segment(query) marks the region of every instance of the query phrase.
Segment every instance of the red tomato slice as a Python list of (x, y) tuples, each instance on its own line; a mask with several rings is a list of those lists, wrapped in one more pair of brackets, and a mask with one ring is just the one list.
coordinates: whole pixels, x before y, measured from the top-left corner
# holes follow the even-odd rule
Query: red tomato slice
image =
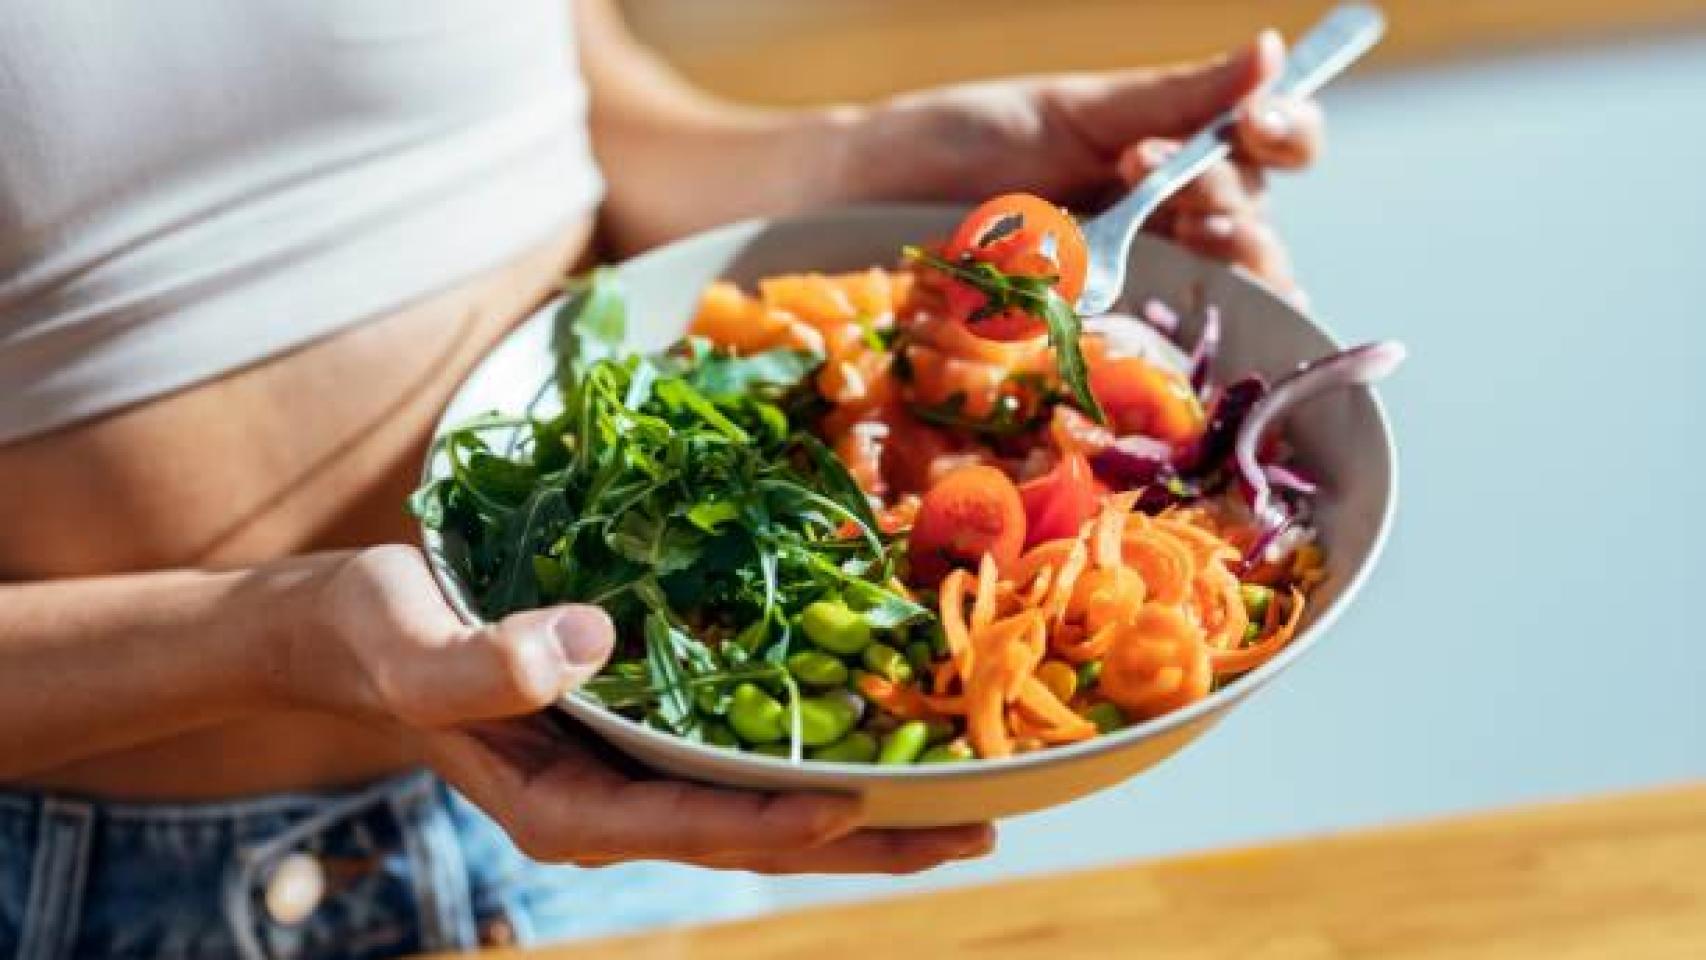
[[(1087, 251), (1081, 231), (1068, 213), (1036, 196), (1017, 193), (995, 197), (972, 211), (958, 228), (943, 252), (949, 258), (968, 256), (989, 263), (1009, 275), (1056, 276), (1056, 291), (1070, 303), (1082, 292), (1087, 270)], [(1047, 328), (1041, 319), (1014, 309), (975, 322), (976, 335), (1005, 342), (1039, 337)], [(950, 316), (967, 320), (986, 304), (984, 295), (961, 284), (952, 284), (964, 292), (949, 291), (946, 297)]]
[(1025, 550), (1046, 541), (1075, 537), (1085, 523), (1095, 516), (1106, 490), (1095, 478), (1088, 462), (1082, 454), (1075, 451), (1066, 454), (1049, 473), (1022, 485), (1019, 490), (1026, 517)]
[(1002, 471), (989, 466), (971, 465), (950, 472), (925, 492), (909, 536), (910, 577), (917, 583), (935, 584), (956, 567), (975, 568), (985, 553), (991, 555), (1000, 569), (1012, 569), (1025, 543), (1026, 517), (1019, 491)]
[(946, 431), (922, 422), (906, 411), (897, 408), (890, 411), (887, 417), (890, 431), (885, 443), (882, 461), (882, 476), (890, 492), (896, 494), (918, 493), (929, 489), (936, 462), (957, 453), (956, 444)]
[[(1031, 194), (1013, 193), (994, 197), (976, 208), (963, 220), (944, 251), (950, 258), (969, 253), (1008, 272), (1036, 275), (1042, 271), (1058, 276), (1057, 289), (1063, 298), (1073, 302), (1082, 291), (1087, 271), (1087, 252), (1083, 235), (1070, 215), (1052, 203)], [(992, 230), (1014, 217), (1019, 220), (1018, 229), (993, 241), (986, 239)], [(1052, 237), (1053, 250), (1048, 249)]]
[(1181, 376), (1137, 357), (1101, 357), (1090, 361), (1089, 387), (1106, 414), (1119, 435), (1140, 434), (1171, 442), (1188, 442), (1200, 435), (1204, 426), (1204, 412), (1188, 382)]

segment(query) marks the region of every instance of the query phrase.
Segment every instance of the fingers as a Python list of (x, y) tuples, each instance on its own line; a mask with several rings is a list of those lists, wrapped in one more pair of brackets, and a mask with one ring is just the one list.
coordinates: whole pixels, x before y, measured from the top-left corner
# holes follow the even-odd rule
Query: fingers
[(1187, 136), (1272, 81), (1283, 67), (1284, 45), (1277, 33), (1268, 29), (1247, 45), (1214, 60), (1161, 70), (1139, 70), (1058, 81), (1048, 97), (1074, 130), (1105, 157), (1116, 155), (1124, 146), (1146, 136)]
[(713, 858), (700, 863), (704, 866), (739, 869), (769, 874), (830, 873), (891, 874), (915, 873), (952, 861), (984, 856), (994, 848), (995, 831), (988, 823), (935, 829), (862, 830), (813, 849), (775, 854)]
[(593, 606), (567, 606), (515, 614), (496, 624), (475, 628), (462, 623), (447, 606), (418, 552), (401, 546), (365, 550), (353, 559), (342, 583), (333, 587), (331, 601), (354, 611), (337, 617), (371, 688), (375, 710), (417, 727), (439, 727), (476, 719), (518, 715), (538, 711), (595, 674), (608, 657), (614, 638), (609, 617)]
[(1310, 165), (1318, 159), (1323, 149), (1325, 124), (1321, 109), (1315, 101), (1284, 98), (1258, 98), (1240, 112), (1233, 137), (1238, 156), (1253, 164), (1281, 169), (1296, 169)]
[[(1260, 213), (1266, 191), (1265, 176), (1259, 168), (1223, 161), (1212, 166), (1172, 197), (1168, 205), (1172, 210), (1207, 214), (1214, 212), (1241, 215)], [(1141, 181), (1179, 150), (1179, 142), (1166, 139), (1149, 139), (1140, 142), (1120, 156), (1117, 167), (1121, 180), (1129, 186)]]
[(538, 790), (574, 793), (577, 802), (570, 806), (554, 801), (564, 815), (539, 825), (551, 836), (541, 837), (546, 853), (561, 845), (559, 856), (566, 859), (665, 859), (696, 863), (711, 863), (737, 858), (779, 855), (813, 848), (845, 836), (859, 825), (861, 814), (856, 798), (813, 794), (768, 794), (711, 788), (674, 780), (627, 780), (590, 791), (554, 775), (542, 779)]
[(631, 779), (602, 763), (579, 743), (524, 719), (476, 723), (465, 729), (426, 734), (426, 754), (437, 772), (503, 826), (525, 853), (537, 860), (594, 866), (634, 860), (654, 859), (771, 873), (909, 873), (952, 860), (983, 855), (993, 846), (993, 831), (987, 824), (928, 830), (857, 830), (861, 817), (859, 801), (849, 797), (812, 794), (772, 795), (707, 787), (678, 781)]
[(1212, 213), (1204, 215), (1179, 215), (1172, 224), (1172, 237), (1181, 244), (1205, 256), (1238, 264), (1282, 292), (1299, 297), (1293, 278), (1289, 257), (1272, 228), (1264, 221), (1251, 217), (1240, 217), (1223, 213)]

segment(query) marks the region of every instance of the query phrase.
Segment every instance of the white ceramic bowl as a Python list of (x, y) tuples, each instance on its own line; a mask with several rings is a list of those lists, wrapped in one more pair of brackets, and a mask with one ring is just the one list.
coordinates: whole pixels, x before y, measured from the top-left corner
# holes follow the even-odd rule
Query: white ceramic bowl
[[(566, 711), (615, 747), (659, 772), (717, 784), (761, 790), (824, 790), (862, 795), (873, 826), (922, 826), (974, 822), (1010, 816), (1061, 804), (1128, 779), (1177, 752), (1312, 648), (1353, 598), (1374, 566), (1389, 528), (1396, 501), (1396, 462), (1388, 422), (1373, 391), (1357, 388), (1333, 393), (1305, 404), (1287, 428), (1301, 459), (1324, 482), (1318, 518), (1328, 577), (1315, 593), (1305, 623), (1290, 647), (1259, 669), (1186, 709), (1088, 741), (999, 760), (897, 768), (814, 762), (800, 764), (696, 744), (646, 727), (571, 695), (561, 703)], [(929, 205), (884, 205), (852, 208), (785, 220), (743, 222), (706, 232), (633, 259), (619, 268), (629, 295), (629, 338), (638, 350), (663, 349), (682, 335), (705, 284), (722, 277), (748, 286), (760, 278), (784, 272), (849, 270), (896, 263), (902, 245), (945, 236), (959, 220), (961, 208)], [(1341, 347), (1329, 334), (1254, 280), (1147, 236), (1136, 244), (1121, 309), (1134, 311), (1151, 296), (1182, 310), (1207, 301), (1220, 307), (1226, 327), (1217, 365), (1221, 377), (1257, 370), (1271, 377)], [(445, 412), (439, 432), (482, 412), (524, 410), (550, 373), (553, 302), (520, 326), (475, 369)], [(442, 559), (445, 543), (428, 529), (423, 538), (440, 584), (461, 617), (477, 620), (466, 589)], [(447, 466), (439, 456), (427, 464), (427, 478), (441, 476)]]

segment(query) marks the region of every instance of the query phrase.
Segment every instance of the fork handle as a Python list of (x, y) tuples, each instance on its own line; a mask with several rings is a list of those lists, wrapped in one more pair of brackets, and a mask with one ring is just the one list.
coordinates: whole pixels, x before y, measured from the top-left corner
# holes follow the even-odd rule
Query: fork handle
[[(1110, 208), (1081, 224), (1091, 255), (1091, 270), (1079, 304), (1081, 313), (1101, 313), (1111, 306), (1123, 283), (1124, 267), (1135, 233), (1166, 199), (1231, 153), (1227, 132), (1237, 123), (1237, 109), (1221, 114)], [(1270, 94), (1307, 98), (1373, 47), (1385, 32), (1385, 18), (1377, 7), (1362, 2), (1340, 5), (1293, 44), (1281, 74), (1270, 89)]]

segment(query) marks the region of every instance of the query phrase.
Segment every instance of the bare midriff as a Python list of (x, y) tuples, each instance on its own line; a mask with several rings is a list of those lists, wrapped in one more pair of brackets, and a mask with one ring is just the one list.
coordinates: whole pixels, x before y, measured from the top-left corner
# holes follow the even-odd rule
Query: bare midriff
[[(86, 423), (0, 448), (0, 477), (29, 496), (0, 497), (0, 580), (23, 581), (164, 569), (241, 567), (306, 552), (419, 540), (402, 504), (416, 482), (433, 426), (461, 379), (495, 342), (554, 293), (563, 274), (585, 259), (592, 227), (583, 221), (504, 264), (389, 314), (203, 384)], [(264, 715), (40, 772), (22, 782), (32, 787), (122, 799), (211, 799), (351, 785), (417, 764), (405, 745), (375, 730), (323, 714)]]

